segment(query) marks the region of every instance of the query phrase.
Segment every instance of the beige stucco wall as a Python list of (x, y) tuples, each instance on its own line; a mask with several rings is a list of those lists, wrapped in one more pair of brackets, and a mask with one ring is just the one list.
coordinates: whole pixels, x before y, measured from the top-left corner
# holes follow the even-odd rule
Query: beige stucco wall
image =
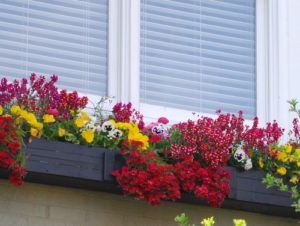
[(167, 203), (159, 207), (152, 207), (142, 202), (116, 195), (106, 193), (44, 185), (27, 183), (20, 187), (13, 187), (5, 180), (0, 180), (0, 226), (124, 226), (176, 226), (172, 219), (179, 213), (184, 212), (190, 215), (193, 222), (198, 223), (201, 218), (214, 215), (217, 221), (219, 226), (230, 226), (233, 218), (243, 217), (249, 222), (248, 226), (265, 226), (269, 225), (276, 226), (286, 226), (299, 225), (296, 220), (292, 219), (274, 217), (238, 211), (234, 211), (222, 209), (217, 209), (201, 206), (176, 203)]

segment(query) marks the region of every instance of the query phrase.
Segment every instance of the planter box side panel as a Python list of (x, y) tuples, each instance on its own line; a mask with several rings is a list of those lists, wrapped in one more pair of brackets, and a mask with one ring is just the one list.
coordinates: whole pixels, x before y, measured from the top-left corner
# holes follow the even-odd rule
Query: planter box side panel
[(29, 172), (31, 171), (34, 172), (79, 178), (99, 181), (103, 181), (103, 171), (104, 157), (105, 149), (99, 148), (91, 148), (83, 146), (68, 143), (53, 141), (47, 141), (40, 139), (35, 139), (27, 146), (26, 151), (27, 161), (26, 166)]

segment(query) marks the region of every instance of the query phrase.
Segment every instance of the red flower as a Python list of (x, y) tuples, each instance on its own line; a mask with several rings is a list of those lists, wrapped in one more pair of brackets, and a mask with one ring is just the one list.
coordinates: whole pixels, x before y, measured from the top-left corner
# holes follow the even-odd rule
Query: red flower
[(169, 120), (165, 117), (161, 117), (158, 119), (158, 123), (167, 124), (169, 123)]
[(59, 113), (57, 109), (50, 109), (46, 112), (49, 114), (54, 116), (55, 118)]
[(158, 135), (154, 134), (151, 134), (149, 137), (149, 142), (152, 143), (160, 142), (162, 139), (162, 137)]

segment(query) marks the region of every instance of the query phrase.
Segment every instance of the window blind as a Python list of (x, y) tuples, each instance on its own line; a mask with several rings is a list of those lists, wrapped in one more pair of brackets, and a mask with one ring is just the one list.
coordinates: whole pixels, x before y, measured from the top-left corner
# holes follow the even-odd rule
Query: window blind
[(212, 113), (220, 109), (224, 112), (235, 113), (242, 109), (247, 119), (256, 115), (256, 57), (255, 0), (160, 0), (141, 0), (141, 42), (140, 95), (142, 103), (190, 110), (196, 112)]
[(38, 0), (0, 0), (0, 74), (8, 76), (10, 79), (24, 77), (32, 72), (49, 76), (55, 74), (59, 76), (59, 83), (60, 88), (66, 88), (70, 90), (75, 90), (88, 94), (105, 95), (107, 87), (107, 49), (108, 5), (107, 0)]

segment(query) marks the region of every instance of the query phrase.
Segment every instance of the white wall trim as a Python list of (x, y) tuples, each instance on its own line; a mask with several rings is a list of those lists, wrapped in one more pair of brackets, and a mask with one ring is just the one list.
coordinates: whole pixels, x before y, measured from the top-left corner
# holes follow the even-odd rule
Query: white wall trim
[(289, 119), (288, 106), (287, 102), (289, 97), (289, 80), (288, 57), (288, 1), (274, 0), (269, 0), (268, 3), (269, 12), (268, 17), (269, 22), (268, 27), (269, 34), (268, 38), (269, 42), (269, 82), (269, 92), (268, 94), (269, 98), (268, 103), (269, 101), (269, 120), (273, 120), (276, 119), (282, 127), (287, 128), (289, 127)]
[(121, 59), (120, 87), (120, 100), (124, 102), (132, 102), (135, 107), (139, 109), (139, 80), (140, 50), (140, 0), (121, 0), (121, 35), (120, 33), (121, 42), (120, 51)]

